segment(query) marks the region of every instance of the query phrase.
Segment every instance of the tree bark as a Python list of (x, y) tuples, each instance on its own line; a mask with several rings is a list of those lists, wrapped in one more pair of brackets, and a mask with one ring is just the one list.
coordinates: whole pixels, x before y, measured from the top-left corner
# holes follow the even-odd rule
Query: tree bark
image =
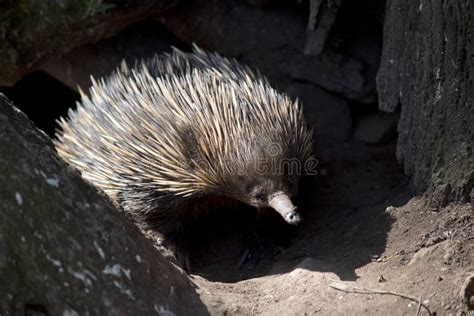
[(473, 91), (474, 66), (473, 55), (474, 49), (473, 36), (474, 32), (473, 7), (469, 0), (387, 0), (382, 60), (377, 79), (380, 109), (391, 113), (400, 105), (401, 116), (398, 126), (399, 136), (398, 140), (397, 157), (403, 163), (405, 171), (412, 179), (413, 188), (417, 193), (426, 192), (436, 195), (433, 200), (442, 205), (450, 201), (467, 201), (471, 199), (474, 180), (474, 159), (473, 155), (474, 125)]

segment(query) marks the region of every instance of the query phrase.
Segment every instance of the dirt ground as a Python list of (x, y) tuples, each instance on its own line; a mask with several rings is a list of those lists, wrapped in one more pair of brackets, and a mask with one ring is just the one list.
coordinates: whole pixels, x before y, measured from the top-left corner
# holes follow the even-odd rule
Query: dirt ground
[[(331, 284), (350, 291), (355, 288), (394, 292), (412, 297), (423, 302), (433, 314), (442, 315), (474, 314), (461, 300), (460, 292), (464, 281), (473, 271), (473, 204), (451, 205), (437, 210), (429, 208), (424, 198), (410, 195), (408, 183), (394, 158), (395, 145), (369, 146), (354, 142), (345, 144), (343, 150), (326, 150), (328, 163), (321, 163), (321, 174), (303, 183), (298, 203), (305, 222), (295, 229), (288, 228), (277, 216), (266, 216), (249, 229), (248, 224), (251, 213), (220, 214), (202, 222), (201, 230), (197, 232), (191, 256), (192, 271), (191, 275), (205, 304), (213, 315), (243, 314), (286, 315), (334, 314), (339, 315), (365, 315), (370, 314), (417, 315), (419, 303), (396, 295), (367, 293), (363, 294), (349, 293), (334, 289)], [(250, 248), (251, 254), (242, 267), (237, 267), (244, 248)], [(420, 307), (419, 315), (428, 315), (427, 311)]]

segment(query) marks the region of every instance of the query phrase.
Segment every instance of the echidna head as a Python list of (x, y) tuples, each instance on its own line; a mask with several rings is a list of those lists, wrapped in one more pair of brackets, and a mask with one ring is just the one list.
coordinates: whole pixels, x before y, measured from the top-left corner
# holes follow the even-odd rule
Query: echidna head
[(275, 176), (265, 179), (264, 177), (260, 182), (250, 187), (246, 193), (245, 202), (257, 208), (270, 207), (277, 211), (285, 220), (288, 224), (297, 225), (302, 219), (300, 215), (296, 210), (296, 206), (293, 205), (290, 199), (296, 192), (296, 188), (294, 184), (290, 184), (289, 181), (285, 181), (283, 176)]
[[(231, 176), (225, 177), (227, 180), (223, 186), (225, 194), (258, 209), (270, 207), (279, 213), (288, 224), (296, 225), (300, 223), (302, 219), (290, 199), (297, 193), (297, 185), (301, 172), (296, 168), (290, 168), (289, 162), (296, 164), (301, 163), (296, 158), (290, 159), (280, 155), (273, 156), (266, 153), (262, 154), (261, 148), (255, 148), (253, 155), (248, 155), (240, 166), (240, 172)], [(260, 155), (255, 153), (260, 151)]]

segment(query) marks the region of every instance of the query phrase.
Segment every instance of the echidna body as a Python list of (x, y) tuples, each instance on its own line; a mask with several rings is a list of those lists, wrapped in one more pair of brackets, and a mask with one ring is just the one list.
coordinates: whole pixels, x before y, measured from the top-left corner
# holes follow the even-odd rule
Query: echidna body
[(239, 63), (194, 47), (193, 53), (185, 53), (175, 49), (172, 53), (154, 57), (130, 67), (124, 64), (108, 77), (94, 82), (87, 97), (81, 92), (82, 99), (75, 111), (69, 110), (69, 120), (60, 119), (61, 130), (55, 144), (60, 155), (81, 172), (83, 177), (102, 189), (143, 227), (151, 226), (172, 239), (183, 229), (183, 223), (220, 201), (240, 201), (258, 208), (271, 207), (278, 211), (289, 224), (298, 224), (300, 218), (289, 198), (296, 193), (298, 178), (302, 169), (290, 170), (295, 162), (302, 167), (311, 156), (311, 131), (307, 128), (299, 104), (273, 89), (262, 75)]

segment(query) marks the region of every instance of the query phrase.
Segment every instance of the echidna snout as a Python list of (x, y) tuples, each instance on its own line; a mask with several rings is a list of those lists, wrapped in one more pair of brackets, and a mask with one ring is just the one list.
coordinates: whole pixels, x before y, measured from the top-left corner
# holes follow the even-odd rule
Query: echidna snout
[(269, 197), (269, 206), (278, 212), (284, 219), (287, 223), (292, 225), (296, 225), (300, 223), (302, 219), (301, 215), (296, 211), (297, 207), (293, 205), (287, 194), (281, 191), (275, 193)]
[[(246, 177), (238, 179), (242, 181), (235, 182), (230, 186), (231, 190), (235, 194), (229, 194), (235, 198), (258, 209), (270, 207), (282, 216), (282, 217), (288, 224), (297, 225), (302, 221), (301, 215), (296, 211), (297, 207), (292, 204), (290, 197), (295, 195), (297, 190), (296, 182), (287, 180), (289, 177), (276, 174), (268, 171), (266, 174), (257, 176), (258, 179), (252, 176), (252, 163), (249, 163), (248, 170)], [(251, 189), (247, 189), (250, 185)], [(267, 170), (272, 170), (268, 168)]]

